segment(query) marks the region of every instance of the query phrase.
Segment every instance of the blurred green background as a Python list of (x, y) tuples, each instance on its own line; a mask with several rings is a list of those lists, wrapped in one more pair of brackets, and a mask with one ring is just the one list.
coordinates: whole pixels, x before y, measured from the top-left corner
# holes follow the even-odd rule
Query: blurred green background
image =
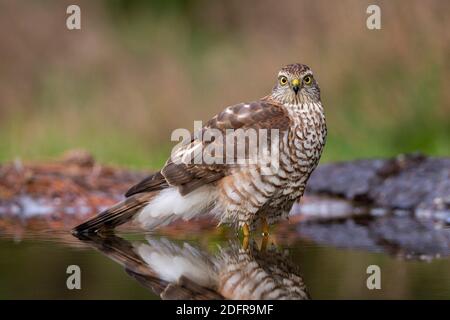
[[(169, 138), (173, 129), (182, 127), (192, 129), (194, 120), (207, 120), (228, 105), (256, 99), (267, 94), (273, 86), (278, 69), (287, 63), (298, 62), (308, 64), (314, 71), (322, 89), (322, 98), (326, 108), (329, 136), (323, 159), (327, 161), (394, 155), (398, 153), (420, 151), (434, 155), (449, 155), (450, 144), (450, 1), (375, 1), (382, 9), (382, 29), (373, 31), (366, 29), (366, 7), (374, 1), (347, 0), (343, 1), (238, 1), (179, 0), (165, 1), (66, 1), (48, 0), (44, 1), (0, 1), (0, 161), (9, 161), (17, 157), (28, 160), (43, 160), (57, 157), (67, 149), (82, 148), (90, 150), (100, 162), (137, 167), (156, 168), (163, 163), (173, 145)], [(69, 4), (78, 4), (81, 8), (81, 30), (70, 31), (66, 29), (66, 9)]]

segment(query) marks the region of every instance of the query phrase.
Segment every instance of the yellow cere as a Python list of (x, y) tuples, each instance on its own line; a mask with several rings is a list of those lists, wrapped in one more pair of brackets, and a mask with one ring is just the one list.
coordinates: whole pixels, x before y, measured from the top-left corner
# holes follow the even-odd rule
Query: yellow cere
[(298, 79), (293, 79), (292, 81), (292, 85), (295, 86), (299, 86), (300, 84), (300, 80)]

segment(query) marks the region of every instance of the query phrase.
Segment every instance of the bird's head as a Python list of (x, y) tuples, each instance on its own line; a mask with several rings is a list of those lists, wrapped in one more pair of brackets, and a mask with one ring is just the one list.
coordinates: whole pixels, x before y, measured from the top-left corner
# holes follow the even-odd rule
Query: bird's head
[(291, 64), (282, 68), (278, 73), (277, 82), (272, 91), (271, 96), (272, 99), (281, 103), (298, 104), (313, 102), (320, 102), (320, 90), (318, 84), (313, 75), (313, 73), (308, 66), (301, 64)]

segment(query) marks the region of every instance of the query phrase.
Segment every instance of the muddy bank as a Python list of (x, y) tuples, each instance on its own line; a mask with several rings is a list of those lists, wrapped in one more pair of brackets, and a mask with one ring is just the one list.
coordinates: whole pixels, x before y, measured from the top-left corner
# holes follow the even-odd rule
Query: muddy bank
[(0, 225), (7, 219), (18, 218), (25, 225), (27, 221), (46, 220), (53, 227), (57, 227), (61, 224), (73, 225), (73, 223), (88, 217), (120, 200), (129, 186), (144, 177), (146, 173), (135, 172), (109, 166), (101, 165), (95, 162), (91, 155), (83, 151), (70, 151), (57, 161), (46, 163), (24, 163), (20, 160), (0, 166), (0, 218)]
[[(387, 159), (363, 160), (322, 165), (317, 168), (310, 179), (305, 197), (294, 205), (289, 223), (281, 223), (276, 229), (276, 233), (288, 239), (302, 237), (324, 245), (390, 253), (404, 258), (429, 259), (450, 254), (450, 159), (446, 158), (432, 158), (419, 155), (410, 155)], [(136, 172), (99, 164), (87, 153), (82, 151), (71, 151), (57, 161), (49, 163), (23, 163), (18, 161), (0, 166), (0, 232), (18, 235), (41, 230), (68, 230), (83, 220), (93, 215), (123, 198), (124, 192), (132, 185), (147, 176), (150, 172)], [(178, 222), (163, 230), (174, 235), (203, 231), (214, 232), (216, 223), (208, 219), (187, 222)]]
[[(433, 158), (420, 155), (407, 155), (389, 159), (360, 160), (320, 165), (312, 175), (308, 184), (304, 199), (294, 206), (292, 213), (295, 221), (300, 214), (302, 219), (320, 218), (324, 220), (364, 215), (383, 216), (387, 214), (402, 215), (411, 214), (415, 217), (450, 223), (450, 158)], [(18, 161), (0, 166), (0, 216), (18, 216), (24, 219), (39, 216), (51, 216), (58, 218), (69, 216), (84, 218), (97, 212), (123, 198), (124, 192), (132, 185), (149, 174), (149, 172), (138, 172), (99, 164), (85, 151), (74, 150), (67, 153), (58, 161), (47, 163), (24, 163)]]

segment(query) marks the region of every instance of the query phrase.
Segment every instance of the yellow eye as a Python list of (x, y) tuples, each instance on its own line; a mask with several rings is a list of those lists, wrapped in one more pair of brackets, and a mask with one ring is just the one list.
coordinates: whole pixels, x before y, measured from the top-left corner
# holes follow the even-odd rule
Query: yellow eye
[(287, 77), (283, 76), (279, 79), (280, 84), (284, 86), (285, 85), (289, 82), (288, 81)]
[(303, 78), (303, 82), (308, 85), (312, 83), (312, 76), (308, 75)]

